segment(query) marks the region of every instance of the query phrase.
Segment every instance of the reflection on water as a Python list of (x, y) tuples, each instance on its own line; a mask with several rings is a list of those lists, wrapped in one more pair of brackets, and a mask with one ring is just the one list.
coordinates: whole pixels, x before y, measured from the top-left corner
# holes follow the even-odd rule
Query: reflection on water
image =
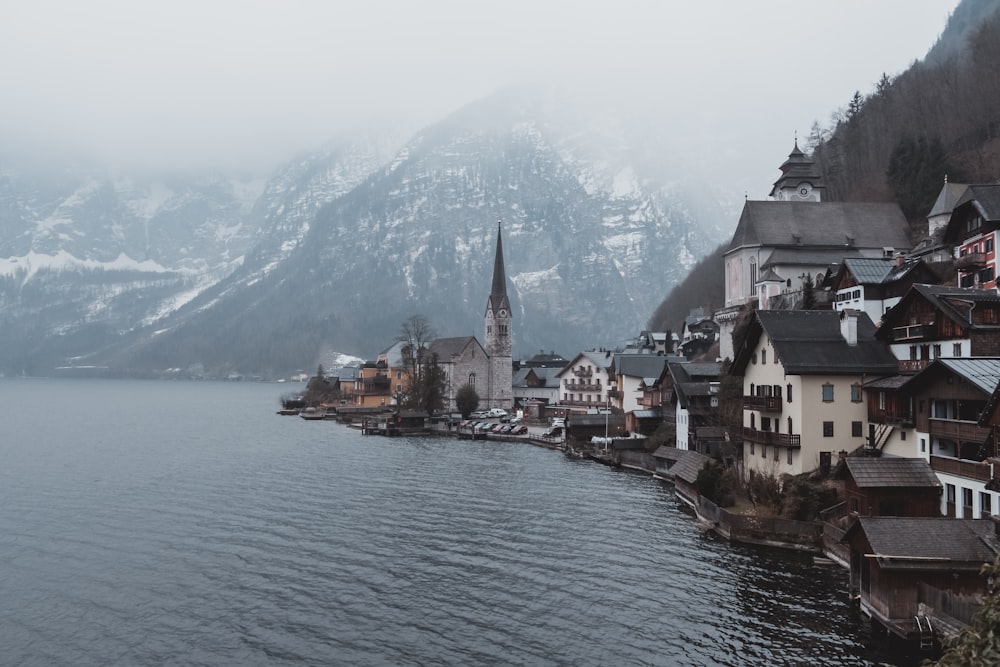
[(334, 423), (275, 416), (280, 385), (78, 381), (3, 380), (0, 389), (7, 422), (0, 446), (0, 645), (11, 664), (352, 664), (692, 665), (871, 664), (892, 659), (881, 644), (868, 640), (866, 622), (844, 604), (845, 573), (801, 555), (730, 545), (700, 531), (669, 488), (647, 476), (614, 470), (530, 446), (449, 440), (366, 437)]

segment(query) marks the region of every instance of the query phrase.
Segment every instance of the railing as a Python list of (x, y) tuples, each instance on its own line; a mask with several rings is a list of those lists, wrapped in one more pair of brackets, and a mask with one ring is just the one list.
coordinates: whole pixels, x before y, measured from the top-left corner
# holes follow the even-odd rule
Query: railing
[(757, 396), (743, 396), (743, 405), (744, 409), (752, 410), (756, 410), (764, 412), (782, 412), (782, 401), (781, 397)]
[(918, 340), (932, 335), (934, 328), (933, 324), (916, 324), (893, 328), (893, 341)]
[(607, 393), (608, 398), (619, 398), (622, 396), (622, 392), (620, 390), (616, 389), (609, 389)]
[(900, 373), (915, 373), (920, 371), (927, 367), (932, 362), (927, 359), (919, 359), (917, 360), (900, 360), (898, 363), (898, 368)]
[(589, 377), (593, 375), (593, 369), (578, 368), (573, 370), (574, 375), (578, 377)]
[(984, 482), (988, 482), (993, 476), (993, 468), (995, 467), (987, 462), (976, 462), (932, 455), (930, 461), (932, 469), (938, 472), (954, 475), (968, 479)]
[(984, 443), (990, 434), (990, 429), (979, 427), (976, 421), (966, 421), (931, 418), (929, 422), (929, 434), (933, 437), (945, 438), (961, 442)]
[(577, 383), (573, 384), (568, 382), (564, 384), (564, 388), (570, 391), (595, 391), (600, 392), (602, 389), (602, 385), (595, 383)]
[(911, 427), (915, 424), (913, 416), (908, 414), (904, 415), (899, 414), (892, 410), (878, 409), (870, 406), (869, 413), (869, 421), (875, 423), (896, 426), (902, 426)]
[(797, 448), (801, 446), (801, 436), (797, 434), (788, 434), (756, 430), (749, 427), (743, 427), (743, 437), (745, 441), (751, 441), (755, 443)]

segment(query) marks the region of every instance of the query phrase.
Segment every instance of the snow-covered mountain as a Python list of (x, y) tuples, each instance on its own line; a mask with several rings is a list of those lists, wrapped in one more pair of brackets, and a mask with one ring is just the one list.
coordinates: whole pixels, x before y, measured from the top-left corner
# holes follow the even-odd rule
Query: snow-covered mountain
[[(0, 252), (0, 324), (15, 324), (17, 357), (0, 357), (0, 366), (18, 373), (17, 358), (40, 365), (86, 364), (138, 372), (200, 364), (213, 373), (277, 374), (314, 365), (324, 351), (335, 350), (371, 357), (394, 340), (401, 323), (412, 313), (427, 314), (441, 335), (481, 335), (498, 220), (502, 220), (517, 355), (552, 348), (568, 354), (585, 347), (615, 343), (638, 332), (663, 297), (697, 259), (722, 240), (731, 217), (699, 215), (710, 208), (681, 181), (663, 177), (679, 170), (629, 123), (614, 113), (566, 109), (546, 96), (515, 89), (494, 95), (424, 129), (403, 145), (387, 137), (359, 137), (293, 161), (262, 183), (155, 186), (122, 179), (69, 179), (70, 184), (45, 198), (10, 170), (3, 177)], [(58, 269), (30, 270), (44, 253)]]

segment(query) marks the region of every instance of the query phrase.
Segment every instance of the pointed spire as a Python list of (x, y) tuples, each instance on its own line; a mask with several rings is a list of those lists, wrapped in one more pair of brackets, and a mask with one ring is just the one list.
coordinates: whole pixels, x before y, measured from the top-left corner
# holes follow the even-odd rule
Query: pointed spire
[(499, 304), (501, 299), (506, 299), (507, 293), (504, 261), (502, 244), (501, 227), (502, 219), (498, 218), (497, 222), (498, 226), (494, 269), (490, 299), (491, 303), (495, 305)]

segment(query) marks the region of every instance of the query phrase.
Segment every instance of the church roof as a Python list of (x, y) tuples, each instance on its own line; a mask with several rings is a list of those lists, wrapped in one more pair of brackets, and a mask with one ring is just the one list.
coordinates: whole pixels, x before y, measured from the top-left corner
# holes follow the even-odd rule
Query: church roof
[(955, 206), (965, 193), (969, 186), (965, 184), (957, 183), (948, 183), (946, 182), (942, 188), (927, 217), (934, 217), (940, 215), (950, 215)]
[(889, 203), (765, 201), (747, 200), (727, 253), (743, 247), (765, 246), (776, 247), (806, 247), (850, 250), (859, 248), (880, 249), (885, 247), (902, 248), (909, 247), (908, 226), (905, 217), (897, 204)]
[[(429, 351), (438, 355), (439, 361), (444, 362), (449, 362), (452, 356), (460, 355), (471, 343), (479, 344), (475, 336), (466, 336), (462, 337), (440, 338), (430, 343), (428, 347)], [(480, 346), (480, 350), (484, 349)]]

